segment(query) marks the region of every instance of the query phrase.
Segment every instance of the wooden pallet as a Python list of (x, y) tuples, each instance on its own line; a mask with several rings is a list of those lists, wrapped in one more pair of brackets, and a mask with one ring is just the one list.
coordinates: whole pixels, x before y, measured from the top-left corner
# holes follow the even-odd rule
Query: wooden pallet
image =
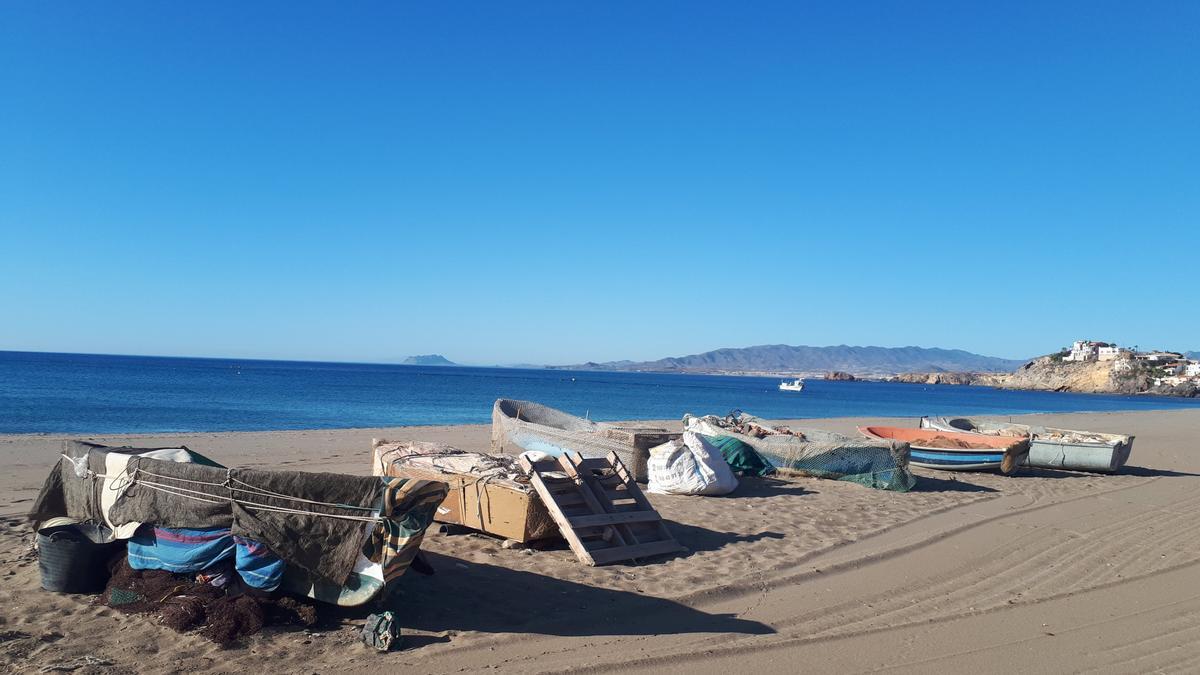
[(522, 456), (521, 465), (529, 474), (533, 485), (573, 551), (581, 562), (592, 566), (684, 551), (667, 529), (659, 513), (653, 508), (616, 454), (611, 452), (606, 458), (584, 458), (577, 453), (567, 453), (559, 457), (533, 462)]

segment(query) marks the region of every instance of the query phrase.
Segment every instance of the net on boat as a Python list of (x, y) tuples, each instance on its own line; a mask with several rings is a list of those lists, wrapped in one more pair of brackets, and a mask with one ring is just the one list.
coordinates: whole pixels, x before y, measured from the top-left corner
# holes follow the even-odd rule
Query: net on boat
[(606, 457), (610, 452), (615, 453), (638, 481), (646, 481), (648, 448), (636, 447), (636, 437), (648, 438), (653, 435), (663, 435), (661, 442), (666, 440), (667, 430), (654, 427), (641, 427), (595, 422), (534, 402), (504, 399), (495, 401), (493, 410), (492, 447), (494, 453), (515, 455), (525, 451), (543, 452), (554, 457), (567, 452), (576, 452), (586, 458)]
[[(707, 436), (735, 438), (755, 449), (776, 467), (814, 477), (853, 482), (876, 489), (905, 492), (912, 488), (916, 481), (909, 468), (909, 447), (907, 443), (853, 438), (817, 429), (787, 429), (736, 411), (727, 417), (684, 415), (684, 427)], [(745, 428), (778, 429), (778, 433), (757, 437), (744, 434), (736, 430)]]

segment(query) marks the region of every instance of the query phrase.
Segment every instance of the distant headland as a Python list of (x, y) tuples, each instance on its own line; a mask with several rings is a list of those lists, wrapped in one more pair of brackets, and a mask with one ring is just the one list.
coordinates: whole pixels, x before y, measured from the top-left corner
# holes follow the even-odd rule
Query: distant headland
[(416, 355), (405, 358), (401, 364), (405, 365), (434, 366), (457, 366), (458, 364), (449, 360), (441, 354), (429, 354), (427, 355)]

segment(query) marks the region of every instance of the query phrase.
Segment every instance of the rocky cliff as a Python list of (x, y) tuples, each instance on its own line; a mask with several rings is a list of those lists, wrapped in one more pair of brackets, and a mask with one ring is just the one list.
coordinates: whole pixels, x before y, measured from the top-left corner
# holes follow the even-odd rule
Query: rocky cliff
[(831, 371), (824, 375), (823, 379), (830, 381), (855, 381), (858, 379), (853, 375), (843, 371)]
[(1066, 362), (1053, 356), (1044, 356), (1029, 362), (1009, 375), (986, 375), (979, 378), (977, 383), (1008, 388), (1086, 393), (1136, 394), (1148, 391), (1152, 387), (1153, 373), (1151, 369), (1130, 358), (1115, 359), (1110, 361)]
[(930, 373), (906, 373), (887, 378), (887, 381), (922, 384), (933, 384), (962, 385), (977, 384), (981, 378), (994, 377), (1005, 377), (1005, 375), (998, 375), (963, 372), (934, 372)]

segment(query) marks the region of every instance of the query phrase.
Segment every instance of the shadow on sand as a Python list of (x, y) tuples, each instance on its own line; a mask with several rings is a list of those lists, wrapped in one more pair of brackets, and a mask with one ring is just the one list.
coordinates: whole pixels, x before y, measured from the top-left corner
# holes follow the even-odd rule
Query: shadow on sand
[[(398, 593), (386, 603), (400, 617), (404, 626), (427, 632), (458, 631), (504, 632), (566, 636), (638, 635), (708, 633), (768, 634), (774, 632), (768, 625), (723, 614), (711, 614), (671, 601), (639, 593), (595, 587), (538, 574), (486, 564), (461, 562), (454, 558), (428, 553), (429, 560), (438, 571), (434, 576), (404, 575)], [(621, 572), (636, 577), (640, 568), (632, 565)], [(355, 614), (365, 615), (374, 609), (360, 608)]]
[(812, 490), (807, 489), (801, 485), (791, 481), (768, 477), (747, 477), (739, 478), (739, 484), (737, 488), (729, 497), (737, 499), (757, 499), (784, 496), (798, 496), (812, 493)]
[[(1193, 477), (1200, 476), (1200, 474), (1168, 470), (1154, 469), (1145, 467), (1125, 466), (1118, 471), (1117, 475), (1128, 475), (1142, 477)], [(1108, 474), (1098, 474), (1102, 476)]]
[(993, 488), (965, 481), (953, 475), (945, 476), (938, 476), (922, 473), (916, 475), (916, 484), (911, 491), (916, 492), (999, 492)]
[(1194, 477), (1200, 474), (1182, 472), (1141, 467), (1124, 466), (1114, 474), (1098, 472), (1079, 471), (1045, 468), (1022, 467), (1013, 477), (1017, 478), (1027, 476), (1056, 479), (1102, 479), (1115, 476), (1156, 477)]
[(722, 532), (685, 524), (665, 519), (668, 528), (680, 544), (687, 547), (688, 551), (672, 556), (659, 558), (664, 561), (675, 557), (682, 558), (701, 552), (718, 550), (732, 544), (759, 541), (765, 539), (782, 539), (786, 536), (780, 532), (766, 531), (750, 534), (740, 534), (728, 532)]
[[(680, 558), (686, 558), (700, 552), (714, 551), (736, 543), (754, 542), (766, 539), (783, 539), (786, 535), (772, 531), (765, 531), (752, 534), (741, 534), (730, 532), (724, 532), (686, 524), (664, 518), (664, 522), (672, 535), (687, 550), (679, 553), (654, 556), (640, 561), (640, 565), (652, 565)], [(548, 539), (530, 543), (531, 547), (539, 551), (570, 551), (569, 546), (564, 539)]]

